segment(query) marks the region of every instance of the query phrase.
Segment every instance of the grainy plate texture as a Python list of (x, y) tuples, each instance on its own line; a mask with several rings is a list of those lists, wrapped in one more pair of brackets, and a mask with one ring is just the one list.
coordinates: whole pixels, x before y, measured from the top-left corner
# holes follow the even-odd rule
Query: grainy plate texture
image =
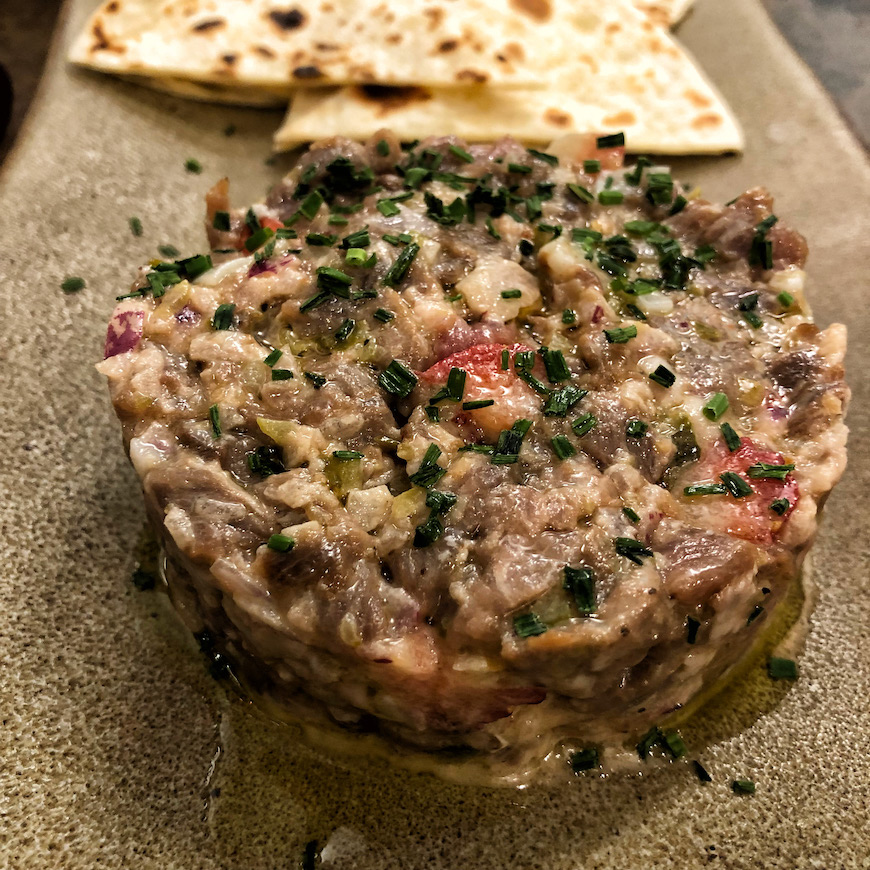
[[(867, 431), (870, 385), (864, 351), (870, 339), (866, 267), (870, 257), (870, 166), (819, 88), (789, 51), (753, 0), (701, 0), (679, 33), (730, 101), (748, 133), (745, 157), (680, 162), (677, 171), (720, 200), (763, 182), (777, 194), (777, 212), (807, 235), (811, 247), (809, 296), (821, 325), (842, 318), (850, 328), (849, 378), (853, 392), (849, 470), (828, 505), (814, 560), (819, 599), (796, 685), (750, 679), (722, 696), (683, 733), (715, 780), (703, 787), (683, 763), (652, 770), (642, 778), (582, 779), (558, 789), (484, 790), (448, 785), (360, 760), (349, 768), (326, 762), (299, 744), (296, 732), (251, 717), (240, 703), (221, 701), (196, 654), (157, 592), (136, 592), (129, 580), (143, 517), (135, 476), (121, 450), (119, 432), (101, 379), (94, 370), (114, 296), (162, 242), (191, 253), (202, 243), (201, 196), (214, 179), (231, 174), (238, 203), (258, 197), (283, 167), (264, 163), (278, 114), (198, 105), (65, 67), (58, 50), (28, 128), (0, 178), (0, 403), (3, 452), (0, 458), (0, 868), (281, 868), (298, 866), (306, 841), (318, 840), (324, 867), (344, 870), (530, 868), (577, 870), (581, 868), (866, 868), (870, 828), (870, 606), (867, 525), (870, 460)], [(82, 0), (67, 10), (66, 37), (81, 26), (92, 3)], [(758, 793), (740, 798), (729, 791), (732, 778), (754, 778)], [(58, 286), (65, 275), (84, 275), (87, 289), (65, 296)], [(203, 162), (202, 175), (184, 172), (188, 156)], [(126, 222), (138, 215), (145, 232), (133, 238)]]

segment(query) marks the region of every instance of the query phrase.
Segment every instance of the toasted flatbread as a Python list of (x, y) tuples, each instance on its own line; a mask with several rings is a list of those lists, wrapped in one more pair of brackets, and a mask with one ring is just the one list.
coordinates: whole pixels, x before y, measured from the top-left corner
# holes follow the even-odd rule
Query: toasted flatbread
[(663, 26), (673, 27), (681, 21), (693, 4), (694, 0), (632, 0), (635, 6)]
[(587, 17), (588, 28), (576, 42), (576, 57), (551, 70), (545, 89), (464, 88), (460, 89), (353, 87), (298, 91), (274, 143), (278, 150), (338, 133), (355, 138), (366, 138), (382, 127), (390, 127), (400, 138), (409, 140), (453, 133), (469, 141), (488, 141), (508, 134), (529, 144), (545, 143), (567, 133), (625, 131), (629, 150), (663, 154), (728, 152), (741, 149), (744, 141), (738, 124), (725, 103), (688, 54), (665, 30), (651, 24), (646, 16), (629, 5), (613, 1), (596, 5)]
[(95, 13), (73, 47), (69, 58), (77, 63), (110, 72), (183, 78), (221, 83), (286, 87), (351, 83), (416, 84), (445, 87), (482, 83), (534, 86), (540, 79), (540, 72), (572, 48), (572, 30), (576, 23), (570, 0), (404, 0), (399, 4), (386, 0), (219, 0), (107, 0)]
[(288, 105), (292, 92), (287, 89), (222, 84), (213, 82), (202, 82), (174, 77), (163, 77), (124, 75), (124, 79), (153, 90), (200, 102), (217, 103), (225, 105), (264, 108), (275, 108)]

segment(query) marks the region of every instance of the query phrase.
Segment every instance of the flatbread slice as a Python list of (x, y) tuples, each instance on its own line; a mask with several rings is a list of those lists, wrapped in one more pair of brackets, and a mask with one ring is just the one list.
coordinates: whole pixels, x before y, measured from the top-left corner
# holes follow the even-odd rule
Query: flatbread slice
[(673, 27), (683, 19), (695, 0), (633, 0), (635, 6), (663, 26)]
[(728, 106), (683, 48), (665, 30), (651, 25), (643, 14), (613, 0), (607, 4), (596, 4), (588, 19), (588, 29), (577, 45), (576, 58), (552, 70), (545, 89), (464, 88), (458, 89), (353, 87), (298, 91), (284, 122), (274, 138), (277, 151), (339, 133), (354, 138), (367, 138), (380, 128), (389, 127), (402, 139), (409, 140), (453, 133), (469, 141), (489, 141), (507, 134), (529, 144), (541, 144), (567, 133), (624, 131), (630, 151), (665, 154), (726, 152), (742, 149), (743, 135)]
[(302, 86), (351, 83), (412, 84), (447, 87), (481, 83), (533, 86), (540, 81), (540, 73), (573, 49), (573, 33), (578, 21), (569, 0), (313, 0), (105, 0), (74, 44), (69, 57), (73, 62), (108, 72), (210, 81), (227, 85)]
[(152, 90), (195, 101), (234, 106), (262, 108), (277, 108), (287, 106), (293, 93), (288, 89), (235, 85), (228, 85), (212, 82), (202, 82), (180, 78), (124, 75), (124, 79)]

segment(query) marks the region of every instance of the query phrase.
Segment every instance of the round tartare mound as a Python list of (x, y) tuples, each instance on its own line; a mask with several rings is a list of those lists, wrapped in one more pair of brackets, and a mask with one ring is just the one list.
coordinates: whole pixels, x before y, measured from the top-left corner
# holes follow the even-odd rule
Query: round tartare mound
[(644, 732), (710, 686), (745, 653), (782, 599), (816, 533), (818, 511), (845, 466), (844, 327), (816, 328), (804, 295), (805, 239), (776, 219), (768, 192), (753, 188), (723, 207), (703, 200), (648, 160), (624, 168), (620, 137), (564, 140), (543, 153), (508, 140), (475, 146), (447, 136), (405, 148), (386, 130), (364, 145), (337, 137), (314, 144), (262, 204), (234, 211), (224, 179), (207, 196), (210, 253), (146, 266), (112, 315), (102, 364), (151, 521), (165, 547), (169, 590), (185, 622), (250, 690), (290, 717), (383, 736), (418, 749), (472, 748), (493, 758), (580, 738), (587, 744), (626, 740)]

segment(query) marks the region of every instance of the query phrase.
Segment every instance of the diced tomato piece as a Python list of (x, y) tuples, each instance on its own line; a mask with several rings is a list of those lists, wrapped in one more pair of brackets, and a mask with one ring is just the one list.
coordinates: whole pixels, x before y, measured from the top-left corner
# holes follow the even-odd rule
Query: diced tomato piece
[(580, 163), (586, 160), (600, 160), (602, 169), (609, 170), (619, 169), (624, 163), (625, 150), (624, 146), (609, 148), (599, 148), (597, 144), (601, 134), (568, 134), (553, 144), (551, 150), (559, 156), (567, 160)]
[(267, 216), (259, 218), (261, 226), (269, 228), (276, 231), (284, 225), (280, 220)]
[(595, 159), (599, 160), (603, 169), (608, 170), (613, 170), (621, 168), (624, 164), (625, 152), (625, 147), (621, 146), (610, 148), (600, 148), (596, 147), (592, 149), (594, 153), (590, 159)]
[[(715, 517), (715, 524), (730, 534), (761, 544), (770, 544), (782, 528), (799, 500), (799, 486), (792, 472), (783, 480), (768, 478), (751, 478), (747, 472), (751, 466), (761, 463), (772, 465), (786, 464), (782, 454), (759, 446), (747, 438), (743, 438), (741, 447), (732, 454), (725, 445), (718, 445), (696, 468), (692, 476), (695, 481), (711, 481), (719, 483), (721, 473), (730, 472), (738, 474), (753, 490), (752, 494), (739, 498), (731, 496), (701, 496), (691, 497), (692, 502), (711, 511)], [(782, 515), (770, 508), (776, 499), (787, 499), (789, 506)]]
[[(462, 411), (462, 403), (440, 402), (442, 420), (448, 420), (448, 413), (466, 432), (469, 437), (476, 440), (478, 435), (486, 440), (494, 440), (503, 429), (509, 428), (517, 420), (537, 413), (541, 398), (515, 373), (514, 354), (532, 349), (524, 345), (480, 344), (450, 355), (421, 373), (421, 379), (430, 384), (444, 385), (453, 367), (466, 371), (463, 403), (478, 400), (492, 400), (494, 404), (483, 408)], [(533, 372), (538, 379), (544, 376), (542, 363), (536, 355)], [(502, 369), (503, 351), (508, 351), (508, 369)]]

